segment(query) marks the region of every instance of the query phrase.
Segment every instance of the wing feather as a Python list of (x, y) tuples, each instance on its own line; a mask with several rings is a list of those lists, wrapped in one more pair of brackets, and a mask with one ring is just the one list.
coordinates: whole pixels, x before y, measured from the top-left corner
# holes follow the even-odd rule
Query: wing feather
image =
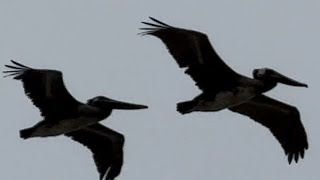
[(92, 151), (94, 160), (98, 171), (100, 175), (100, 180), (102, 180), (106, 176), (105, 180), (112, 180), (120, 174), (123, 162), (123, 153), (124, 137), (123, 135), (108, 128), (100, 124), (96, 124), (85, 128), (81, 130), (75, 131), (65, 135), (69, 137), (85, 146)]
[(81, 103), (76, 100), (68, 91), (65, 86), (63, 81), (62, 72), (54, 70), (36, 69), (31, 68), (11, 60), (11, 62), (16, 66), (10, 65), (4, 65), (12, 70), (4, 71), (2, 72), (8, 75), (4, 77), (13, 76), (14, 79), (22, 81), (25, 93), (32, 101), (35, 106), (39, 108), (43, 117), (48, 120), (53, 119), (59, 119), (59, 117), (66, 117), (67, 115), (76, 116), (76, 107)]
[(298, 163), (299, 156), (304, 159), (304, 154), (308, 147), (307, 135), (305, 131), (304, 127), (300, 119), (300, 114), (296, 107), (289, 105), (271, 98), (264, 95), (259, 95), (254, 98), (248, 102), (229, 108), (231, 111), (239, 113), (248, 116), (255, 121), (263, 125), (269, 129), (279, 142), (287, 155), (289, 164), (291, 163), (293, 159)]
[(178, 64), (180, 68), (187, 68), (186, 72), (196, 83), (196, 84), (201, 90), (214, 92), (215, 91), (219, 92), (220, 90), (227, 89), (231, 87), (235, 84), (237, 79), (240, 75), (233, 70), (226, 64), (223, 61), (213, 48), (206, 34), (196, 31), (173, 27), (166, 24), (154, 18), (151, 17), (149, 18), (156, 23), (145, 22), (141, 22), (144, 24), (149, 26), (148, 28), (139, 28), (144, 31), (139, 34), (144, 35), (152, 35), (158, 37), (166, 46), (170, 53), (174, 58)]

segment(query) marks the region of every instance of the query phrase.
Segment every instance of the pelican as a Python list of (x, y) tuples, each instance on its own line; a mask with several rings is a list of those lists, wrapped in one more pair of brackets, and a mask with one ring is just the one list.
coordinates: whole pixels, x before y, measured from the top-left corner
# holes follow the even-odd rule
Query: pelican
[(148, 17), (154, 22), (141, 22), (149, 27), (139, 28), (143, 30), (139, 35), (151, 35), (160, 39), (165, 45), (170, 53), (178, 64), (180, 68), (186, 68), (185, 73), (191, 76), (202, 93), (189, 101), (181, 102), (177, 104), (177, 111), (183, 114), (199, 111), (201, 112), (216, 111), (227, 109), (246, 116), (268, 128), (282, 146), (290, 164), (293, 159), (298, 162), (299, 157), (304, 158), (304, 153), (308, 148), (308, 144), (306, 132), (300, 119), (298, 108), (274, 99), (262, 94), (274, 88), (279, 82), (287, 85), (301, 87), (308, 87), (307, 84), (302, 83), (285, 76), (276, 71), (269, 68), (253, 69), (253, 78), (246, 77), (236, 72), (227, 65), (218, 55), (210, 43), (206, 34), (200, 32), (174, 27), (160, 21), (154, 18)]
[(123, 154), (124, 136), (98, 123), (108, 117), (111, 113), (113, 109), (133, 110), (138, 109), (146, 109), (148, 106), (118, 101), (102, 96), (98, 96), (88, 100), (86, 104), (78, 101), (69, 93), (64, 84), (62, 72), (55, 70), (31, 68), (12, 60), (13, 65), (4, 65), (11, 70), (2, 71), (8, 76), (13, 76), (14, 79), (22, 81), (25, 93), (31, 100), (36, 107), (41, 111), (42, 121), (30, 128), (20, 130), (20, 137), (24, 139), (39, 137), (46, 137), (64, 135), (82, 144), (87, 147), (92, 151), (94, 160), (100, 175), (100, 180), (105, 177), (105, 180), (112, 180), (120, 174), (123, 161)]

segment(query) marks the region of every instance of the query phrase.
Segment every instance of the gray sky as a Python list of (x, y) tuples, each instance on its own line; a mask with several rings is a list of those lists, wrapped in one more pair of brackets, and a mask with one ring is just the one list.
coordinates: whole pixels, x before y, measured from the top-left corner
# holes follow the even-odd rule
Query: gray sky
[[(32, 67), (58, 69), (64, 73), (64, 80), (69, 91), (79, 100), (84, 101), (97, 95), (104, 95), (116, 99), (149, 105), (149, 110), (133, 111), (115, 111), (103, 124), (126, 135), (125, 160), (119, 180), (140, 179), (165, 180), (184, 179), (182, 180), (207, 179), (232, 180), (237, 179), (286, 180), (284, 179), (299, 180), (303, 179), (314, 180), (319, 179), (320, 143), (318, 139), (320, 123), (316, 117), (320, 90), (318, 76), (320, 37), (320, 1), (271, 0), (267, 1), (248, 0), (220, 1), (160, 0), (156, 1), (146, 0), (27, 0), (1, 0), (0, 5), (0, 62), (1, 67), (12, 59)], [(273, 97), (298, 107), (308, 135), (310, 147), (305, 156), (298, 164), (289, 165), (280, 145), (267, 129), (245, 117), (226, 110), (215, 113), (194, 113), (182, 116), (175, 111), (177, 102), (191, 99), (200, 92), (191, 80), (175, 63), (160, 40), (149, 36), (141, 37), (137, 35), (141, 20), (147, 20), (148, 16), (152, 16), (171, 25), (197, 30), (207, 33), (217, 52), (237, 72), (250, 76), (253, 68), (269, 67), (308, 84), (309, 88), (297, 88), (280, 85), (267, 94)], [(21, 82), (0, 78), (0, 101), (2, 125), (0, 127), (1, 144), (0, 149), (0, 179), (35, 179), (59, 180), (75, 179), (80, 180), (99, 179), (90, 151), (81, 145), (63, 136), (54, 138), (22, 140), (18, 135), (18, 130), (32, 126), (41, 118), (38, 110), (24, 94)]]

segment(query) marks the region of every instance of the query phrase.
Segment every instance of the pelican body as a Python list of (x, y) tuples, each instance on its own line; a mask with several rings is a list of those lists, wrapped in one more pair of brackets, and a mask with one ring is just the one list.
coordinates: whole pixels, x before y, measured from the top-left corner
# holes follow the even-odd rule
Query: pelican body
[(20, 130), (20, 137), (26, 139), (36, 137), (44, 137), (64, 135), (84, 145), (92, 151), (94, 160), (100, 175), (100, 180), (114, 180), (120, 174), (123, 162), (123, 153), (124, 137), (123, 135), (104, 126), (99, 123), (110, 115), (113, 109), (133, 110), (138, 109), (146, 109), (148, 106), (118, 101), (102, 96), (98, 96), (88, 100), (86, 103), (79, 102), (70, 94), (64, 85), (62, 76), (62, 72), (56, 70), (40, 69), (31, 68), (12, 60), (13, 65), (4, 65), (11, 70), (3, 71), (8, 76), (13, 76), (14, 79), (22, 81), (25, 93), (31, 100), (36, 107), (41, 111), (42, 121), (30, 128)]
[(119, 101), (115, 100), (102, 96), (98, 96), (88, 100), (86, 104), (79, 104), (75, 112), (76, 114), (73, 116), (66, 116), (65, 118), (59, 119), (53, 120), (55, 121), (45, 120), (41, 121), (32, 127), (30, 128), (24, 129), (20, 131), (20, 136), (25, 139), (33, 137), (44, 137), (55, 136), (75, 131), (94, 124), (103, 120), (108, 117), (111, 113), (113, 109), (123, 109), (127, 110), (142, 109), (147, 108), (147, 106), (129, 103)]
[(287, 85), (301, 87), (307, 87), (307, 84), (294, 80), (274, 70), (267, 68), (262, 68), (253, 70), (253, 78), (247, 77), (236, 72), (227, 65), (219, 56), (212, 46), (207, 35), (201, 32), (171, 26), (154, 18), (150, 17), (153, 22), (141, 22), (149, 27), (139, 28), (142, 30), (141, 35), (151, 35), (160, 39), (165, 45), (170, 53), (178, 64), (180, 68), (186, 68), (185, 73), (191, 76), (202, 93), (190, 101), (181, 102), (177, 104), (177, 111), (183, 114), (199, 111), (205, 112), (210, 111), (218, 111), (226, 109), (245, 115), (268, 128), (277, 139), (282, 146), (290, 164), (293, 159), (298, 162), (299, 157), (304, 158), (304, 152), (308, 147), (307, 135), (300, 119), (300, 114), (296, 107), (283, 103), (262, 94), (274, 88), (279, 82)]
[(190, 101), (181, 102), (177, 105), (177, 109), (180, 113), (184, 114), (189, 113), (195, 111), (217, 111), (236, 106), (248, 101), (254, 97), (270, 90), (274, 88), (279, 83), (281, 83), (293, 86), (307, 87), (307, 85), (303, 83), (297, 81), (285, 76), (274, 70), (267, 68), (263, 68), (259, 69), (254, 69), (253, 74), (254, 79), (245, 76), (239, 75), (234, 82), (234, 86), (229, 85), (224, 89), (217, 92), (215, 91), (205, 91)]

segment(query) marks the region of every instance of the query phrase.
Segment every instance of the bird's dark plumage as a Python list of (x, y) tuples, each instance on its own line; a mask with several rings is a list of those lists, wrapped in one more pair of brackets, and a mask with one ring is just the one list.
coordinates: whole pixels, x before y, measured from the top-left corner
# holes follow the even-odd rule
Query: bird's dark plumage
[(290, 164), (293, 159), (298, 163), (299, 155), (302, 159), (304, 157), (304, 153), (308, 148), (307, 136), (304, 128), (302, 123), (300, 119), (300, 114), (297, 108), (293, 106), (284, 103), (271, 98), (264, 95), (260, 95), (255, 97), (251, 100), (242, 104), (229, 108), (231, 111), (239, 113), (247, 116), (251, 118), (255, 121), (267, 127), (280, 143), (284, 150), (286, 155), (288, 155), (288, 160)]
[(4, 65), (13, 70), (6, 71), (2, 71), (9, 74), (6, 76), (13, 76), (14, 79), (22, 81), (25, 93), (32, 101), (34, 105), (40, 109), (42, 116), (49, 120), (53, 120), (58, 119), (62, 117), (69, 116), (78, 116), (76, 109), (73, 108), (83, 103), (78, 102), (68, 91), (65, 86), (63, 80), (62, 72), (56, 70), (38, 69), (34, 69), (21, 64), (12, 60), (10, 61), (16, 66), (10, 65)]
[(123, 135), (108, 128), (100, 124), (95, 124), (80, 130), (65, 134), (65, 135), (82, 144), (92, 151), (93, 157), (98, 171), (100, 175), (100, 180), (102, 180), (104, 176), (106, 180), (112, 180), (120, 174), (123, 161), (123, 153), (124, 137)]
[(11, 69), (3, 72), (17, 80), (21, 80), (26, 94), (32, 101), (35, 106), (39, 108), (44, 119), (32, 127), (20, 130), (20, 137), (24, 139), (35, 137), (45, 137), (62, 135), (63, 134), (84, 145), (92, 151), (94, 160), (100, 175), (100, 180), (114, 180), (120, 173), (123, 162), (123, 154), (124, 136), (98, 123), (109, 116), (113, 109), (133, 110), (149, 108), (144, 105), (125, 102), (116, 100), (102, 96), (99, 96), (89, 99), (86, 104), (79, 102), (69, 93), (64, 85), (61, 72), (55, 70), (37, 69), (31, 68), (14, 61), (10, 61), (15, 65), (4, 65)]
[[(143, 35), (152, 35), (160, 38), (176, 61), (181, 68), (187, 68), (185, 72), (192, 77), (196, 84), (201, 90), (208, 91), (213, 91), (218, 92), (222, 90), (227, 89), (232, 85), (236, 84), (236, 80), (240, 75), (233, 70), (225, 63), (221, 59), (212, 46), (206, 34), (200, 32), (174, 27), (166, 24), (154, 18), (150, 17), (155, 23), (141, 22), (151, 27), (145, 28), (139, 28), (145, 31), (140, 34)], [(222, 75), (225, 78), (221, 78)]]
[(272, 89), (279, 83), (300, 87), (308, 87), (307, 84), (302, 83), (285, 76), (274, 70), (268, 68), (254, 69), (253, 74), (254, 78), (249, 78), (238, 73), (233, 70), (221, 59), (212, 46), (206, 34), (200, 32), (174, 27), (160, 21), (154, 18), (150, 17), (153, 22), (141, 22), (149, 27), (139, 29), (143, 30), (140, 35), (151, 35), (159, 38), (166, 46), (170, 53), (178, 64), (180, 68), (186, 68), (185, 73), (189, 75), (195, 81), (197, 86), (202, 90), (202, 93), (190, 101), (181, 102), (177, 104), (177, 111), (183, 114), (199, 111), (205, 112), (212, 111), (217, 111), (228, 108), (232, 111), (248, 116), (255, 121), (267, 127), (273, 134), (281, 144), (288, 158), (290, 164), (293, 158), (297, 162), (300, 156), (303, 159), (305, 151), (308, 147), (307, 135), (301, 122), (299, 112), (295, 107), (270, 98), (261, 94)]

